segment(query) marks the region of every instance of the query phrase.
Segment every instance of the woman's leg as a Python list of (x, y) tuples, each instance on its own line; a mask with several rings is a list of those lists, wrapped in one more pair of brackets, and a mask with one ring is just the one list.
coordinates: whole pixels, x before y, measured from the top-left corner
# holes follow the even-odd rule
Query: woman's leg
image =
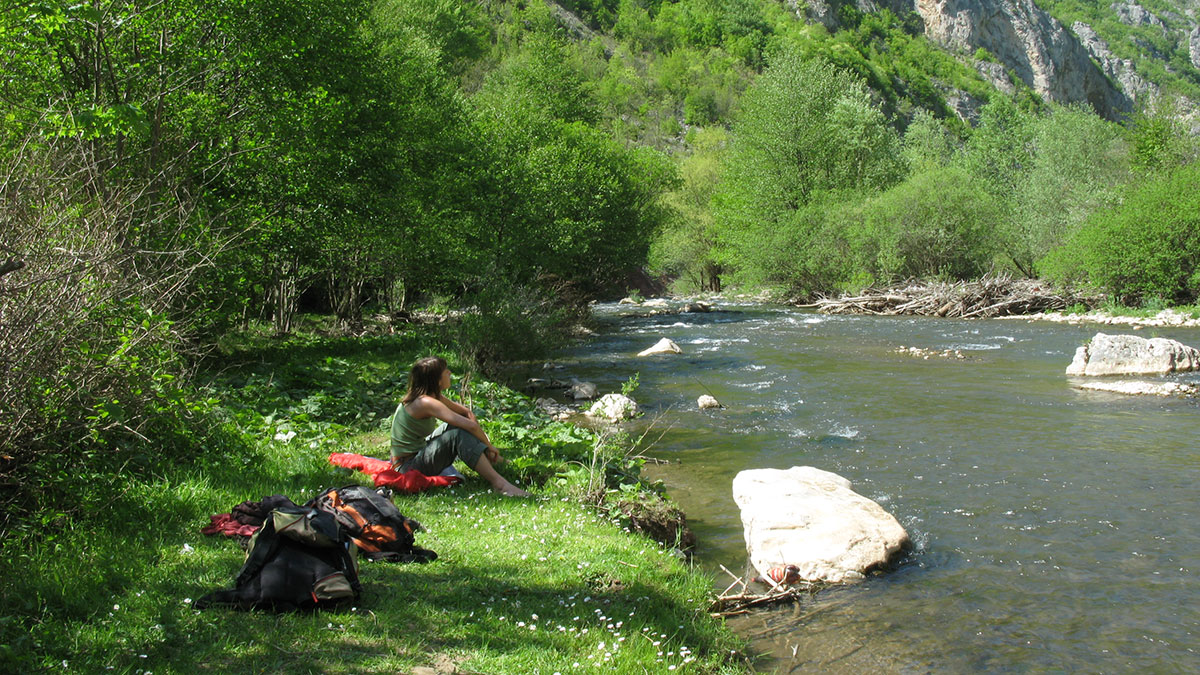
[(424, 449), (403, 465), (403, 470), (417, 470), (427, 475), (438, 475), (458, 458), (475, 470), (490, 483), (495, 491), (510, 496), (527, 496), (528, 493), (515, 486), (498, 474), (485, 455), (486, 446), (467, 431), (456, 427), (449, 427), (430, 436)]
[(486, 455), (481, 454), (473, 468), (492, 485), (493, 490), (507, 496), (529, 496), (529, 493), (515, 486), (500, 475), (494, 468)]

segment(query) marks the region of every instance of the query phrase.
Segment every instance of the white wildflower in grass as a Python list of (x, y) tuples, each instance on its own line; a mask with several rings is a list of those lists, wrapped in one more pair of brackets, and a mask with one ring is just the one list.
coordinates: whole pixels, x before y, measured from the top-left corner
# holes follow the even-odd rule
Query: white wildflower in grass
[(119, 611), (120, 607), (119, 604), (114, 604), (113, 606), (113, 610), (115, 611)]

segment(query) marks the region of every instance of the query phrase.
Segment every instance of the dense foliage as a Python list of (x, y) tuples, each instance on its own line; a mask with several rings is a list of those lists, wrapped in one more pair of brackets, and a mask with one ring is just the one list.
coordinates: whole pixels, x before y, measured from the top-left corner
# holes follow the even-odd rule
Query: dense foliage
[(1194, 193), (1196, 144), (1167, 104), (1115, 126), (1082, 109), (1044, 105), (1023, 85), (1001, 95), (977, 71), (990, 54), (951, 54), (932, 47), (913, 18), (836, 3), (825, 25), (805, 21), (790, 4), (764, 0), (581, 0), (561, 3), (436, 0), (184, 0), (169, 3), (41, 1), (6, 5), (0, 17), (0, 222), (0, 426), (0, 476), (36, 495), (22, 512), (65, 514), (86, 504), (87, 479), (116, 469), (150, 473), (156, 460), (191, 457), (210, 431), (188, 373), (222, 335), (262, 325), (286, 335), (303, 309), (333, 314), (343, 330), (358, 331), (369, 314), (403, 322), (415, 308), (455, 317), (444, 336), (465, 360), (488, 368), (506, 359), (534, 357), (556, 342), (590, 299), (622, 292), (626, 272), (647, 264), (685, 290), (718, 290), (730, 283), (772, 284), (802, 298), (915, 276), (970, 277), (993, 271), (1090, 283), (1124, 299), (1194, 299), (1200, 291), (1191, 268), (1191, 221), (1165, 201)]

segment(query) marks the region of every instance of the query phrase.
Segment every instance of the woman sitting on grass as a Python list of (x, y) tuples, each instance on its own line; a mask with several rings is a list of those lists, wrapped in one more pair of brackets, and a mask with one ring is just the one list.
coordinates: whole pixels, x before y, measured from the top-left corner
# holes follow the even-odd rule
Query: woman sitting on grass
[(416, 470), (428, 476), (439, 475), (458, 458), (488, 481), (496, 492), (508, 496), (529, 496), (527, 492), (513, 485), (496, 472), (494, 466), (504, 461), (479, 424), (472, 410), (446, 398), (442, 392), (451, 386), (451, 373), (444, 358), (424, 357), (414, 363), (410, 375), (408, 391), (397, 408), (393, 420), (390, 439), (392, 467), (401, 472)]

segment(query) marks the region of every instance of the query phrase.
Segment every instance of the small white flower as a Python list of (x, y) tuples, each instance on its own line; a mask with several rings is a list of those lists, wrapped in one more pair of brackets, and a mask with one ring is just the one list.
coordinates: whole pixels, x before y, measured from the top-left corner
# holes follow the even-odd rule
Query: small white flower
[(192, 599), (190, 598), (185, 598), (183, 601), (184, 604), (190, 604), (192, 603)]
[(185, 543), (181, 549), (181, 553), (187, 555), (185, 554), (190, 554), (194, 552), (194, 548), (189, 545), (190, 544)]
[(113, 609), (114, 611), (118, 611), (120, 608), (119, 604), (114, 604)]

